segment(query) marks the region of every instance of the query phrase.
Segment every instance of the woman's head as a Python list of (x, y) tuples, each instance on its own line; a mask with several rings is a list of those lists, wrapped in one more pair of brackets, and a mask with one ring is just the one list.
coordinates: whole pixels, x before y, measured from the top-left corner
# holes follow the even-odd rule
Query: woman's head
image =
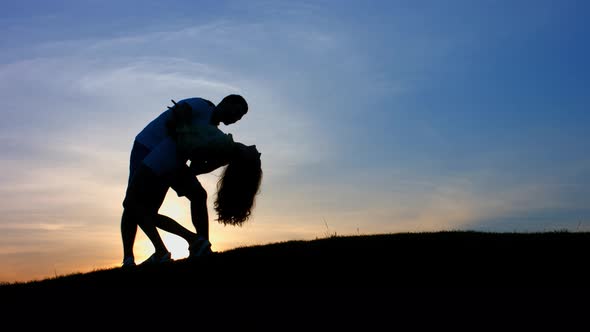
[(257, 150), (255, 145), (247, 146), (237, 142), (237, 147), (234, 155), (229, 163), (226, 167), (217, 185), (218, 190), (216, 199), (214, 203), (214, 207), (218, 215), (217, 219), (220, 223), (241, 226), (250, 216), (255, 203), (255, 198), (259, 191), (262, 178), (261, 159), (261, 153)]

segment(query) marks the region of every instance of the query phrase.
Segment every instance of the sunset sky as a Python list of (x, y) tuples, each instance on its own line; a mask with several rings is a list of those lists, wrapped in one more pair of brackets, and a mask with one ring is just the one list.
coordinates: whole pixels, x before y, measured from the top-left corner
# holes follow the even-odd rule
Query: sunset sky
[[(197, 96), (218, 103), (225, 94), (240, 93), (247, 99), (251, 110), (239, 123), (219, 127), (240, 142), (255, 144), (261, 152), (264, 177), (252, 219), (241, 228), (217, 224), (212, 207), (219, 171), (199, 177), (209, 193), (212, 250), (222, 251), (241, 246), (292, 240), (311, 240), (325, 236), (449, 230), (471, 230), (501, 232), (590, 231), (590, 52), (588, 15), (590, 2), (545, 0), (384, 1), (151, 1), (30, 1), (3, 2), (0, 19), (0, 282), (24, 281), (118, 266), (123, 260), (119, 226), (128, 174), (129, 155), (135, 134), (176, 100)], [(191, 229), (188, 201), (170, 190), (161, 211)], [(187, 244), (178, 237), (161, 233), (175, 259), (188, 256)], [(154, 249), (140, 230), (135, 250), (138, 263), (150, 256)]]

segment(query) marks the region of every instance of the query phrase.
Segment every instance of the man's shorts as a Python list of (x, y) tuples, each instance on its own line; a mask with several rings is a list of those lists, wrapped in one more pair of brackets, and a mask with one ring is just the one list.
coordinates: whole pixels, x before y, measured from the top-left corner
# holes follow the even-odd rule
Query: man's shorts
[[(147, 168), (147, 170), (142, 171), (142, 177), (146, 177), (153, 178), (149, 181), (154, 183), (157, 181), (161, 183), (158, 189), (154, 187), (151, 191), (157, 190), (148, 195), (153, 196), (150, 200), (152, 205), (157, 204), (164, 190), (163, 187), (166, 186), (164, 197), (158, 206), (162, 204), (169, 186), (177, 193), (178, 197), (197, 198), (207, 197), (206, 191), (193, 173), (187, 165), (183, 165), (175, 174), (165, 177), (159, 177), (148, 167), (142, 164), (142, 160), (150, 153), (150, 149), (138, 142), (134, 141), (130, 159), (130, 168), (128, 182), (128, 193), (131, 186), (131, 182), (137, 170), (142, 167)], [(133, 187), (143, 186), (136, 183)], [(138, 194), (133, 192), (132, 197)], [(126, 198), (123, 204), (128, 200), (126, 194)], [(136, 200), (133, 197), (129, 199)], [(141, 179), (137, 181), (145, 181)]]
[(165, 198), (170, 185), (166, 179), (155, 174), (150, 168), (143, 164), (140, 164), (135, 171), (129, 182), (123, 204), (124, 208), (133, 210), (139, 212), (151, 214), (157, 214)]
[(141, 164), (142, 160), (150, 153), (150, 149), (142, 144), (136, 141), (134, 141), (130, 156), (129, 172), (128, 183), (130, 182), (132, 177)]

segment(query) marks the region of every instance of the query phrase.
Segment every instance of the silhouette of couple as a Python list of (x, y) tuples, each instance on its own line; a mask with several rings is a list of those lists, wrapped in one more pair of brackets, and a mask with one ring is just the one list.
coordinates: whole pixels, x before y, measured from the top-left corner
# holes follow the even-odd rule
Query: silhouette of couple
[[(248, 112), (248, 105), (243, 96), (232, 94), (225, 97), (216, 105), (204, 98), (188, 98), (175, 103), (147, 125), (135, 138), (131, 152), (128, 184), (124, 201), (121, 222), (121, 231), (123, 246), (123, 267), (136, 266), (133, 249), (138, 226), (142, 229), (155, 248), (155, 252), (141, 264), (151, 264), (172, 261), (171, 254), (160, 237), (157, 228), (178, 235), (187, 241), (189, 248), (189, 258), (206, 255), (212, 253), (209, 238), (209, 219), (207, 207), (207, 192), (198, 180), (197, 175), (208, 173), (222, 166), (226, 166), (217, 184), (218, 191), (214, 204), (218, 223), (241, 226), (250, 216), (262, 180), (261, 155), (254, 144), (249, 146), (234, 140), (231, 134), (226, 134), (218, 128), (220, 123), (230, 125), (241, 119)], [(191, 218), (196, 232), (190, 231), (171, 218), (158, 213), (169, 188), (174, 189), (179, 197), (185, 196), (190, 200)]]

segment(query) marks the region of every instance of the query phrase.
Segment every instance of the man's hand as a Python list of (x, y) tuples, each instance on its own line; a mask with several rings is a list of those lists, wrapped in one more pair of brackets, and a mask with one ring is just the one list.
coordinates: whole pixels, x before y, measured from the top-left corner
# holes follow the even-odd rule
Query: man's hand
[(192, 109), (189, 104), (185, 102), (177, 103), (173, 100), (171, 100), (175, 106), (171, 107), (167, 107), (173, 111), (176, 126), (186, 125), (190, 124), (192, 115)]

